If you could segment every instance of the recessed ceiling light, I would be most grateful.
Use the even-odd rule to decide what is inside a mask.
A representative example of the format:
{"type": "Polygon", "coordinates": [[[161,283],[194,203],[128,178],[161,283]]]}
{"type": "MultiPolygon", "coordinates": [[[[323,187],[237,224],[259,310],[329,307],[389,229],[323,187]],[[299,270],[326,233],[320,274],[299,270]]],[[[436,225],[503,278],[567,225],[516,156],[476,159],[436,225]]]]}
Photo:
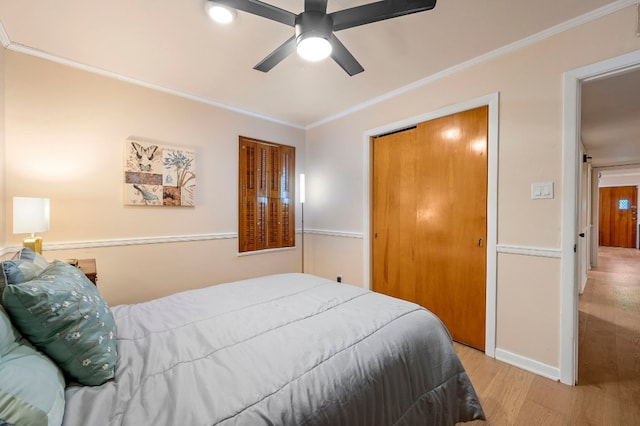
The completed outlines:
{"type": "Polygon", "coordinates": [[[233,21],[237,14],[235,9],[230,8],[217,3],[214,1],[206,1],[206,10],[209,16],[216,22],[222,24],[227,24],[233,21]]]}

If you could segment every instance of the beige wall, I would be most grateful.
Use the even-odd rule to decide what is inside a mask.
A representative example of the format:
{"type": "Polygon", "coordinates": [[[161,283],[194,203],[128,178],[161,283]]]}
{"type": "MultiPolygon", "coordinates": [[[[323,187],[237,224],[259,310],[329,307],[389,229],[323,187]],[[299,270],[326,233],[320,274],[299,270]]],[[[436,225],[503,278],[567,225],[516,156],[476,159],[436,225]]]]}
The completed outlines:
{"type": "MultiPolygon", "coordinates": [[[[636,171],[636,174],[622,175],[603,175],[599,180],[599,187],[612,186],[635,186],[640,185],[640,173],[636,171]]],[[[597,174],[597,168],[595,172],[597,174]]]]}
{"type": "Polygon", "coordinates": [[[640,49],[640,39],[635,36],[636,8],[630,7],[508,54],[479,64],[331,122],[304,131],[144,88],[10,51],[0,56],[5,86],[0,144],[8,160],[0,163],[6,182],[0,189],[7,217],[0,225],[0,244],[18,246],[21,237],[12,234],[9,200],[16,195],[51,197],[51,230],[44,235],[46,245],[57,249],[45,251],[47,258],[96,257],[100,289],[111,304],[141,301],[179,290],[269,273],[300,270],[299,249],[238,258],[235,238],[221,238],[237,231],[237,136],[242,135],[297,146],[297,172],[305,171],[307,179],[305,270],[331,279],[341,273],[346,282],[362,286],[364,278],[364,226],[365,154],[363,136],[367,131],[493,93],[500,92],[498,191],[498,247],[516,246],[531,249],[534,255],[499,253],[497,269],[497,344],[499,351],[556,369],[559,364],[560,295],[560,259],[535,255],[536,249],[559,251],[561,240],[562,160],[562,80],[564,71],[640,49]],[[122,206],[122,170],[123,142],[130,137],[196,149],[198,182],[195,208],[135,208],[122,206]],[[555,184],[554,200],[530,200],[530,184],[552,180],[555,184]],[[176,242],[157,244],[134,244],[147,237],[176,238],[176,242]],[[177,242],[183,236],[210,235],[212,240],[177,242]]]}
{"type": "Polygon", "coordinates": [[[498,351],[506,351],[549,366],[559,366],[559,348],[560,328],[559,324],[560,298],[559,282],[561,277],[560,263],[557,259],[534,256],[527,256],[511,254],[498,254],[498,275],[496,345],[498,351]]]}
{"type": "Polygon", "coordinates": [[[6,240],[5,233],[5,227],[3,225],[6,221],[6,208],[7,206],[5,192],[5,184],[6,180],[5,173],[5,66],[5,49],[0,45],[0,202],[0,251],[5,245],[6,240]]]}
{"type": "Polygon", "coordinates": [[[343,236],[310,234],[305,236],[305,271],[310,272],[328,279],[335,280],[339,274],[342,276],[342,282],[353,285],[362,286],[363,280],[363,272],[361,262],[353,262],[354,253],[362,252],[362,239],[357,237],[349,236],[343,236]]]}
{"type": "MultiPolygon", "coordinates": [[[[363,136],[367,131],[496,92],[500,94],[498,189],[498,247],[516,246],[531,250],[533,255],[500,254],[498,263],[497,284],[497,350],[514,354],[524,362],[540,363],[552,369],[559,367],[559,343],[561,278],[560,269],[562,186],[562,144],[563,72],[639,49],[640,38],[636,37],[636,7],[630,7],[497,58],[479,64],[336,120],[308,129],[306,137],[306,168],[308,187],[305,220],[309,228],[363,233],[363,219],[368,207],[363,206],[364,164],[363,136]],[[548,181],[555,183],[555,198],[551,200],[530,200],[530,183],[548,181]],[[537,251],[556,252],[557,256],[536,255],[537,251]]],[[[342,245],[342,238],[336,237],[314,248],[314,257],[324,259],[311,272],[329,276],[335,274],[335,265],[349,264],[353,269],[364,268],[362,240],[347,253],[335,249],[342,245]]]]}
{"type": "MultiPolygon", "coordinates": [[[[269,273],[299,271],[300,254],[297,249],[244,257],[237,257],[237,239],[224,238],[193,242],[105,247],[115,240],[128,244],[153,237],[216,236],[237,233],[237,164],[238,136],[243,135],[295,146],[297,155],[297,172],[303,171],[304,161],[304,130],[237,113],[11,51],[4,54],[6,87],[6,193],[2,200],[9,202],[13,196],[42,196],[51,198],[51,229],[43,234],[46,258],[96,257],[100,288],[110,304],[140,301],[183,289],[269,273]],[[189,147],[197,152],[196,206],[192,208],[142,207],[123,206],[123,161],[124,143],[128,138],[189,147]],[[80,242],[79,247],[67,250],[47,250],[47,245],[59,248],[75,247],[73,242],[80,242]]],[[[11,234],[12,216],[8,216],[4,226],[8,245],[19,246],[22,236],[11,234]]]]}

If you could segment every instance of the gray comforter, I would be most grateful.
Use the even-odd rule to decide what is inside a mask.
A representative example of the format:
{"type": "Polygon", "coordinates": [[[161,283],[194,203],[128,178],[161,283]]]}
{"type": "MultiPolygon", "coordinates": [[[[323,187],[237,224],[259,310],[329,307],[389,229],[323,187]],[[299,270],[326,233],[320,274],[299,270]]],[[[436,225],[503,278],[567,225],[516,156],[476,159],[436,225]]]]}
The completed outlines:
{"type": "Polygon", "coordinates": [[[117,324],[117,347],[119,355],[115,379],[97,387],[69,386],[66,392],[65,425],[168,425],[392,425],[431,425],[450,424],[484,417],[479,400],[453,348],[449,333],[435,316],[419,306],[355,287],[304,274],[282,274],[193,290],[141,304],[112,307],[117,324]]]}

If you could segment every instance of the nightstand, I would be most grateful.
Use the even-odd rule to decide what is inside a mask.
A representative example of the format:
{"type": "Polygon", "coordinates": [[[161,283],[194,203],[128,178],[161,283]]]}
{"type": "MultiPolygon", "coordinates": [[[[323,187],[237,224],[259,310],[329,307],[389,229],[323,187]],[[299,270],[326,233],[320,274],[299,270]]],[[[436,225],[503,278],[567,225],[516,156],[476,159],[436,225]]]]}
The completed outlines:
{"type": "Polygon", "coordinates": [[[77,267],[81,270],[92,283],[97,286],[97,272],[96,263],[94,258],[90,258],[88,259],[78,259],[77,267]]]}

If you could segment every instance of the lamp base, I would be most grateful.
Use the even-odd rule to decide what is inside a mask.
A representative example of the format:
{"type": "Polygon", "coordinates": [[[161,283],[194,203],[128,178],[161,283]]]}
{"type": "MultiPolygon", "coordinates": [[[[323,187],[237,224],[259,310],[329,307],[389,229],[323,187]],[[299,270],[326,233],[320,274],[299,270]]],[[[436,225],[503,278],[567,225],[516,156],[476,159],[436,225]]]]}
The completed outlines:
{"type": "Polygon", "coordinates": [[[30,237],[23,240],[23,246],[29,248],[33,251],[40,254],[42,253],[42,237],[30,237]]]}

